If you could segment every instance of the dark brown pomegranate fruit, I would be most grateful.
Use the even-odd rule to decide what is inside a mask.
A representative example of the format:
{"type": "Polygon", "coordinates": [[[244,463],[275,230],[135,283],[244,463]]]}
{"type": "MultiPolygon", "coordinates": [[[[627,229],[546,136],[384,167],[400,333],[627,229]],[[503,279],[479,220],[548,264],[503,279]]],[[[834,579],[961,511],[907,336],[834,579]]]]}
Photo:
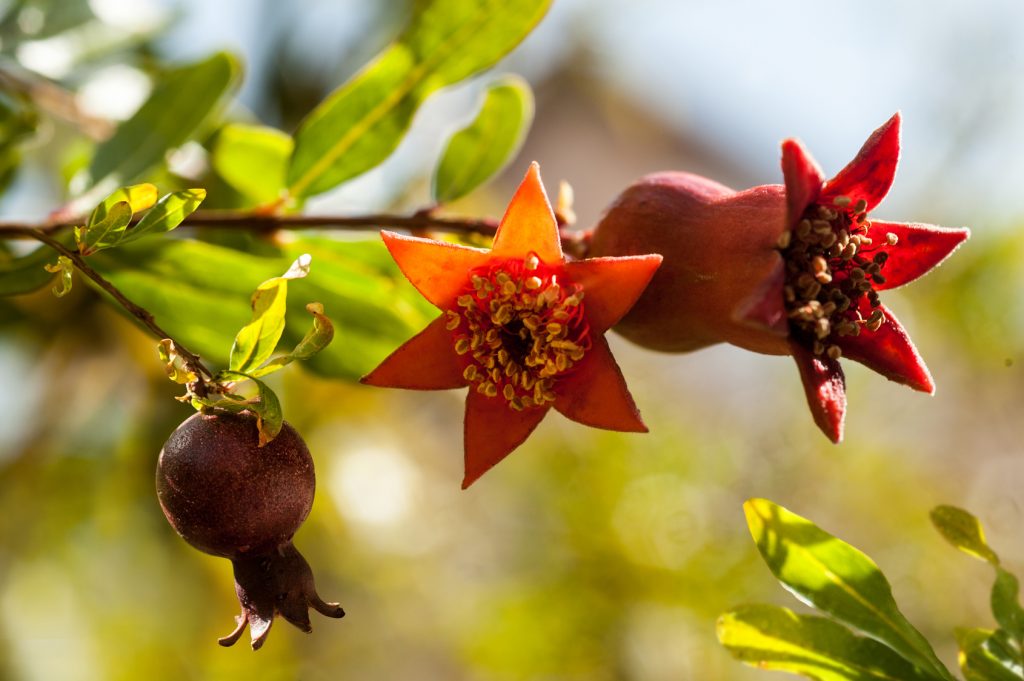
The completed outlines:
{"type": "Polygon", "coordinates": [[[312,570],[292,543],[292,536],[310,512],[315,490],[313,461],[302,438],[285,422],[279,435],[263,447],[258,447],[259,437],[255,415],[218,413],[192,415],[173,432],[160,453],[156,477],[158,499],[169,522],[186,541],[203,552],[228,558],[233,564],[237,595],[242,608],[235,631],[218,641],[225,646],[233,645],[249,625],[253,650],[262,646],[277,613],[302,630],[311,631],[308,606],[329,617],[341,618],[345,613],[337,603],[325,603],[316,593],[312,570]]]}

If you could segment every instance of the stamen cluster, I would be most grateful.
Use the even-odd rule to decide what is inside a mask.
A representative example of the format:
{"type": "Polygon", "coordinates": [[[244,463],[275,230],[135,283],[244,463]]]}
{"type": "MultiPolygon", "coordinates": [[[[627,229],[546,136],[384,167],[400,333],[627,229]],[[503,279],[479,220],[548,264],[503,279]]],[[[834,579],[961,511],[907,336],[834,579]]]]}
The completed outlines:
{"type": "Polygon", "coordinates": [[[874,333],[885,322],[875,285],[886,281],[882,272],[889,254],[882,247],[897,245],[897,236],[889,231],[881,240],[869,237],[871,222],[867,218],[867,202],[862,199],[855,204],[846,196],[837,196],[830,206],[812,203],[794,228],[783,233],[778,244],[786,263],[786,277],[783,291],[792,332],[809,346],[815,355],[838,359],[842,352],[836,341],[838,337],[859,335],[863,330],[874,333]]]}
{"type": "Polygon", "coordinates": [[[465,360],[464,378],[480,393],[490,397],[500,396],[516,411],[545,406],[555,400],[554,385],[556,378],[572,370],[590,348],[589,328],[584,316],[583,291],[580,285],[560,282],[558,270],[547,268],[532,254],[522,261],[514,260],[472,270],[467,288],[457,299],[458,309],[446,311],[446,328],[454,334],[455,351],[465,360]]]}

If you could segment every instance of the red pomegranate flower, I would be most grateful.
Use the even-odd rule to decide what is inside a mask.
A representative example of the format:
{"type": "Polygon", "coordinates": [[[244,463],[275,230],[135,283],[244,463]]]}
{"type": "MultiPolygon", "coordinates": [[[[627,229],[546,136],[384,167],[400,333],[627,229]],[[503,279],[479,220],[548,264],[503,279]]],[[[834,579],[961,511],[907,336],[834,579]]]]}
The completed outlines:
{"type": "Polygon", "coordinates": [[[603,334],[631,308],[662,260],[659,254],[569,261],[562,252],[557,223],[534,162],[503,216],[490,251],[382,231],[386,246],[406,277],[442,314],[416,336],[397,349],[361,381],[376,386],[424,390],[469,387],[464,422],[465,473],[463,488],[467,487],[521,444],[552,407],[571,419],[586,425],[620,431],[647,432],[603,334]]]}
{"type": "Polygon", "coordinates": [[[880,301],[878,292],[908,283],[935,267],[969,236],[969,230],[869,219],[868,214],[883,199],[892,184],[899,155],[901,118],[896,114],[870,136],[855,158],[829,181],[799,141],[788,139],[782,143],[782,168],[786,186],[768,185],[737,192],[705,178],[683,173],[663,173],[649,176],[629,187],[611,206],[591,236],[591,255],[619,255],[650,251],[662,253],[666,260],[647,290],[616,330],[639,344],[663,351],[687,351],[722,341],[767,354],[791,354],[796,361],[815,422],[834,443],[842,439],[846,403],[844,376],[838,360],[844,355],[893,380],[929,394],[935,391],[931,376],[903,327],[880,301]]]}

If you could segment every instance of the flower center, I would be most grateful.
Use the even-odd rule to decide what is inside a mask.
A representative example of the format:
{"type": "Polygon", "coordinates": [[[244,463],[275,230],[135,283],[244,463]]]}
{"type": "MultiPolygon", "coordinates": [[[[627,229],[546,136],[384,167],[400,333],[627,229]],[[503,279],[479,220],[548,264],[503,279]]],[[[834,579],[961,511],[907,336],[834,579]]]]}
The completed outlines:
{"type": "Polygon", "coordinates": [[[555,400],[554,387],[556,378],[572,370],[590,348],[589,327],[584,317],[582,286],[559,282],[557,269],[545,267],[534,253],[522,261],[512,260],[471,270],[468,285],[457,299],[457,309],[446,311],[446,328],[453,333],[455,349],[465,362],[464,377],[479,393],[492,397],[501,396],[514,411],[542,407],[555,400]]]}
{"type": "Polygon", "coordinates": [[[810,347],[814,354],[838,359],[842,353],[836,339],[845,336],[858,336],[862,331],[875,332],[885,320],[874,285],[886,282],[882,272],[889,254],[882,248],[896,246],[898,236],[890,232],[879,238],[869,237],[871,223],[866,214],[867,203],[863,199],[854,204],[848,196],[837,196],[831,206],[812,204],[794,228],[783,233],[778,244],[786,263],[784,298],[793,335],[810,347]]]}

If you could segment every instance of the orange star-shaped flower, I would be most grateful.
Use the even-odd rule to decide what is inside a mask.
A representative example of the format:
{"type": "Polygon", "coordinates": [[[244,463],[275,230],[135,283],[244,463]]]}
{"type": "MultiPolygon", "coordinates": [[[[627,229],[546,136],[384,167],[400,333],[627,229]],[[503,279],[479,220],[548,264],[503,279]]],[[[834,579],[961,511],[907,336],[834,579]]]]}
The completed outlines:
{"type": "Polygon", "coordinates": [[[469,387],[464,422],[465,472],[462,488],[466,488],[523,442],[552,407],[571,419],[586,425],[620,431],[647,432],[603,334],[631,308],[661,262],[661,255],[598,258],[568,262],[562,251],[557,223],[534,162],[508,207],[489,251],[382,231],[386,246],[406,277],[442,314],[416,336],[401,346],[361,381],[369,385],[424,390],[469,387]]]}

